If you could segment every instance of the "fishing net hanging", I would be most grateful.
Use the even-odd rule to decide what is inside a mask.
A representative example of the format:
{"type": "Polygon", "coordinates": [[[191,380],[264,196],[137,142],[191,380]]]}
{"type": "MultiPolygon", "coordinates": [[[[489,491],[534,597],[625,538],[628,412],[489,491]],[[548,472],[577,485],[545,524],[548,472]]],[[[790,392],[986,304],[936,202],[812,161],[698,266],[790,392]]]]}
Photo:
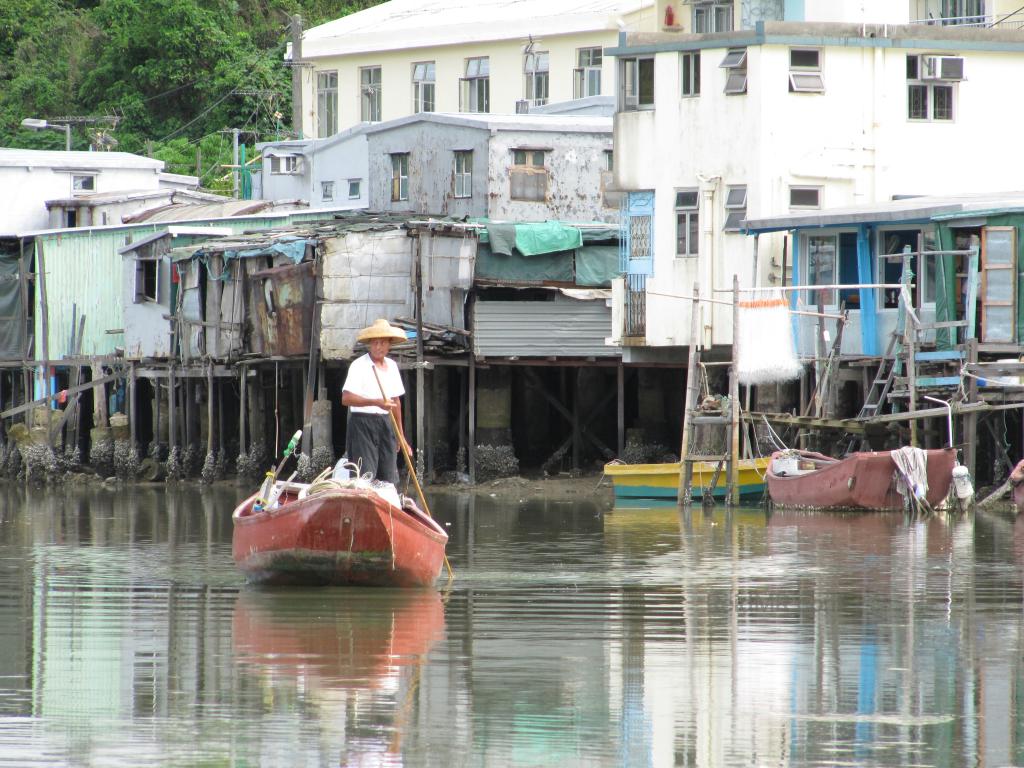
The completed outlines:
{"type": "Polygon", "coordinates": [[[789,309],[780,292],[771,293],[742,293],[738,305],[737,354],[736,366],[739,382],[746,385],[759,385],[796,379],[801,374],[801,366],[795,348],[789,309]]]}

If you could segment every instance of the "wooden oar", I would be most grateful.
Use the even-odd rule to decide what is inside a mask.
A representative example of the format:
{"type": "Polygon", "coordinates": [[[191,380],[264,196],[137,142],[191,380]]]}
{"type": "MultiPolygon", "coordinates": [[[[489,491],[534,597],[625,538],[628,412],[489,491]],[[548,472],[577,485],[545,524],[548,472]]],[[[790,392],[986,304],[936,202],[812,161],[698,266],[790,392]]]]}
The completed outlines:
{"type": "MultiPolygon", "coordinates": [[[[403,434],[400,430],[393,408],[387,408],[390,417],[393,429],[406,463],[409,472],[415,486],[424,510],[429,517],[432,517],[428,505],[417,477],[411,457],[407,449],[406,442],[403,438],[403,434]]],[[[373,372],[382,396],[385,401],[390,401],[390,399],[386,394],[374,363],[373,372]]]]}
{"type": "MultiPolygon", "coordinates": [[[[407,468],[415,486],[425,513],[432,518],[425,496],[419,483],[411,457],[407,449],[403,434],[400,430],[393,408],[387,408],[393,429],[406,462],[407,468]]],[[[374,362],[373,372],[382,396],[385,401],[390,401],[383,387],[374,362]]],[[[446,554],[444,554],[444,563],[448,572],[448,583],[450,584],[454,576],[452,568],[446,554]]]]}

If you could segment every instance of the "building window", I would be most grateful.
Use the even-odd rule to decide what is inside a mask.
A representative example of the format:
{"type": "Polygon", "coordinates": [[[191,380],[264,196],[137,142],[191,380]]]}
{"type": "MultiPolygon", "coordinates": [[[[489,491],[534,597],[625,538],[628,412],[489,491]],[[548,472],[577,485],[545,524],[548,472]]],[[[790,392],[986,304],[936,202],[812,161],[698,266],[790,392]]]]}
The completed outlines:
{"type": "Polygon", "coordinates": [[[626,111],[654,109],[654,57],[628,57],[620,59],[620,94],[621,110],[626,111]]]}
{"type": "Polygon", "coordinates": [[[413,88],[413,113],[435,112],[435,61],[413,64],[412,82],[413,88]]]}
{"type": "Polygon", "coordinates": [[[705,0],[698,0],[693,9],[693,32],[698,34],[733,31],[733,2],[709,2],[705,0]]]}
{"type": "Polygon", "coordinates": [[[334,181],[322,181],[321,184],[322,201],[332,201],[334,193],[334,181]]]}
{"type": "Polygon", "coordinates": [[[337,132],[338,122],[338,71],[324,71],[317,73],[317,137],[322,138],[332,136],[337,132]]]}
{"type": "Polygon", "coordinates": [[[730,48],[719,66],[727,70],[727,79],[724,91],[727,94],[744,94],[747,90],[747,48],[730,48]]]}
{"type": "Polygon", "coordinates": [[[359,199],[361,196],[361,179],[348,179],[348,199],[359,199]]]}
{"type": "Polygon", "coordinates": [[[381,122],[381,67],[360,67],[360,89],[361,121],[366,122],[381,122]]]}
{"type": "Polygon", "coordinates": [[[272,155],[269,157],[270,167],[270,171],[272,175],[293,175],[299,173],[300,164],[298,155],[272,155]]]}
{"type": "Polygon", "coordinates": [[[465,67],[465,76],[460,81],[460,111],[464,112],[483,113],[489,112],[489,57],[466,58],[465,67]]]}
{"type": "Polygon", "coordinates": [[[453,179],[453,193],[455,198],[468,198],[472,197],[473,152],[469,151],[454,151],[453,179]]]}
{"type": "Polygon", "coordinates": [[[791,186],[789,190],[789,204],[791,208],[800,208],[817,209],[821,207],[821,187],[799,186],[791,186]]]}
{"type": "Polygon", "coordinates": [[[940,14],[943,25],[978,25],[985,24],[987,19],[985,12],[985,0],[942,0],[940,14]]]}
{"type": "Polygon", "coordinates": [[[604,150],[605,162],[605,170],[609,172],[614,172],[614,150],[604,150]]]}
{"type": "Polygon", "coordinates": [[[812,49],[792,48],[790,55],[789,92],[824,93],[824,84],[821,72],[821,49],[812,49]]]}
{"type": "Polygon", "coordinates": [[[93,192],[96,188],[95,182],[97,177],[93,174],[72,174],[72,188],[73,192],[93,192]]]}
{"type": "MultiPolygon", "coordinates": [[[[808,267],[807,285],[835,285],[837,281],[837,248],[835,235],[814,235],[807,238],[807,261],[808,267]]],[[[818,291],[812,291],[810,300],[814,304],[820,303],[826,306],[836,306],[836,289],[823,289],[818,291]]]]}
{"type": "Polygon", "coordinates": [[[409,199],[409,153],[391,154],[392,166],[392,177],[391,198],[392,202],[406,201],[409,199]]]}
{"type": "MultiPolygon", "coordinates": [[[[934,228],[929,227],[922,229],[894,230],[885,230],[877,233],[877,275],[879,283],[898,284],[902,279],[904,258],[900,255],[907,251],[915,254],[920,250],[934,250],[936,246],[934,228]]],[[[935,261],[931,258],[914,255],[910,257],[910,268],[914,275],[910,288],[911,300],[914,307],[919,307],[923,304],[934,304],[936,291],[935,261]]],[[[878,294],[880,308],[899,308],[900,293],[899,289],[882,289],[878,294]]]]}
{"type": "Polygon", "coordinates": [[[681,95],[686,97],[696,96],[700,94],[700,52],[694,52],[684,53],[680,54],[681,71],[680,75],[681,83],[681,95]]]}
{"type": "Polygon", "coordinates": [[[694,189],[676,191],[675,209],[677,229],[676,233],[677,245],[676,254],[680,257],[690,257],[699,255],[699,191],[694,189]]]}
{"type": "Polygon", "coordinates": [[[549,52],[531,52],[524,55],[525,97],[531,106],[540,106],[548,103],[549,93],[549,52]]]}
{"type": "Polygon", "coordinates": [[[545,167],[544,150],[533,150],[517,149],[512,152],[513,158],[512,167],[510,171],[510,198],[514,200],[537,202],[542,202],[546,201],[547,181],[547,171],[545,167]]]}
{"type": "Polygon", "coordinates": [[[577,49],[577,66],[574,70],[574,98],[583,98],[591,96],[597,96],[601,94],[601,79],[603,54],[601,47],[592,47],[577,49]]]}
{"type": "Polygon", "coordinates": [[[918,55],[907,55],[908,119],[923,121],[952,121],[954,117],[956,83],[963,79],[963,61],[962,57],[918,55]]]}
{"type": "Polygon", "coordinates": [[[746,219],[747,195],[747,189],[745,185],[728,186],[725,205],[726,215],[726,220],[722,231],[731,232],[739,232],[742,221],[746,219]]]}
{"type": "Polygon", "coordinates": [[[159,271],[160,263],[159,259],[149,258],[143,259],[136,259],[135,278],[135,288],[134,303],[157,302],[159,289],[159,271]]]}

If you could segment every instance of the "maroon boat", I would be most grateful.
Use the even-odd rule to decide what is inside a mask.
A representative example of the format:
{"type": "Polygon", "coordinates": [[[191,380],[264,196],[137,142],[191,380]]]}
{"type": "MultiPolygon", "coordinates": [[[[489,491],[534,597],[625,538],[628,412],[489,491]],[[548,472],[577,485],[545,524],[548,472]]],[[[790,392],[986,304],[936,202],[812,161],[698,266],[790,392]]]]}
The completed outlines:
{"type": "MultiPolygon", "coordinates": [[[[766,477],[770,499],[776,506],[823,509],[902,510],[905,503],[896,486],[897,467],[890,452],[856,452],[840,460],[810,451],[788,450],[774,453],[766,473],[766,477]]],[[[955,449],[926,449],[928,490],[924,499],[934,508],[945,499],[949,492],[956,455],[955,449]]]]}
{"type": "Polygon", "coordinates": [[[1015,511],[1019,514],[1024,507],[1024,459],[1016,465],[1009,478],[1012,490],[1011,493],[1012,500],[1015,511]]]}
{"type": "Polygon", "coordinates": [[[435,582],[443,565],[448,536],[438,523],[419,509],[411,499],[403,498],[400,508],[371,488],[328,486],[310,493],[310,486],[285,482],[275,505],[267,509],[254,508],[259,492],[244,501],[233,512],[233,554],[236,565],[254,581],[269,584],[348,585],[403,587],[427,587],[435,582]]]}

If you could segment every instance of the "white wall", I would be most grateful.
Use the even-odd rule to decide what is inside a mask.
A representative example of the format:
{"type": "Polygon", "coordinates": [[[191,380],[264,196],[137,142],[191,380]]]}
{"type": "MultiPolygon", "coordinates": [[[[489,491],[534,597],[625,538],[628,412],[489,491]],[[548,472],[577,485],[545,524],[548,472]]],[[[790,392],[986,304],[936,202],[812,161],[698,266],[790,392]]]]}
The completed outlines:
{"type": "MultiPolygon", "coordinates": [[[[623,189],[656,191],[654,276],[648,280],[647,342],[651,345],[685,345],[689,343],[689,303],[653,294],[690,294],[695,279],[705,292],[731,288],[732,273],[739,273],[742,285],[753,284],[754,238],[721,232],[726,186],[747,183],[747,218],[788,214],[790,185],[821,186],[823,207],[840,207],[886,201],[898,194],[936,194],[1020,189],[1020,164],[1013,160],[1024,106],[1008,96],[1005,83],[1024,79],[1024,53],[964,50],[964,54],[966,80],[957,85],[954,121],[917,122],[907,120],[906,56],[929,51],[881,47],[830,46],[821,52],[825,93],[789,93],[789,46],[767,45],[748,49],[748,92],[744,95],[723,94],[726,71],[719,67],[725,49],[703,50],[701,96],[692,99],[679,97],[679,53],[658,53],[656,60],[656,110],[616,115],[616,179],[623,189]],[[708,231],[698,259],[675,257],[674,191],[681,187],[699,187],[703,194],[700,224],[708,231]],[[1007,162],[989,162],[994,148],[1008,148],[1007,162]]],[[[781,264],[782,235],[759,237],[758,282],[765,284],[769,273],[781,264]]],[[[705,336],[705,343],[726,344],[731,338],[729,308],[714,309],[713,337],[705,336]]]]}
{"type": "MultiPolygon", "coordinates": [[[[481,42],[476,44],[443,46],[315,59],[313,67],[303,69],[303,134],[308,137],[316,137],[316,72],[338,70],[338,131],[343,130],[360,122],[359,69],[366,66],[381,66],[381,121],[412,115],[412,65],[417,62],[434,61],[436,67],[435,112],[459,112],[459,80],[463,77],[466,57],[490,56],[490,113],[515,113],[516,101],[524,98],[523,51],[525,40],[481,42]]],[[[549,51],[549,102],[566,101],[573,97],[573,70],[577,64],[577,48],[595,46],[608,47],[618,43],[618,31],[610,31],[534,38],[535,51],[549,51]]],[[[614,60],[605,56],[602,74],[602,93],[614,93],[614,60]]]]}
{"type": "Polygon", "coordinates": [[[365,134],[359,133],[340,140],[326,140],[295,143],[283,143],[275,147],[264,147],[259,193],[260,199],[271,200],[299,199],[307,201],[311,207],[338,205],[351,205],[355,207],[366,207],[368,203],[368,146],[365,134]],[[293,174],[270,173],[270,154],[301,154],[302,166],[299,173],[293,174]],[[324,200],[321,187],[324,181],[334,181],[333,200],[324,200]],[[351,178],[360,180],[359,196],[354,198],[348,197],[348,182],[351,178]]]}
{"type": "Polygon", "coordinates": [[[89,163],[91,152],[74,152],[69,154],[81,156],[81,168],[76,170],[34,166],[15,167],[0,164],[0,233],[9,234],[49,228],[50,223],[45,201],[73,197],[72,175],[89,173],[96,175],[95,192],[152,190],[158,188],[158,175],[155,169],[145,168],[97,168],[89,163]]]}
{"type": "Polygon", "coordinates": [[[803,21],[833,22],[906,24],[910,19],[910,6],[908,0],[804,0],[805,17],[803,21]]]}

